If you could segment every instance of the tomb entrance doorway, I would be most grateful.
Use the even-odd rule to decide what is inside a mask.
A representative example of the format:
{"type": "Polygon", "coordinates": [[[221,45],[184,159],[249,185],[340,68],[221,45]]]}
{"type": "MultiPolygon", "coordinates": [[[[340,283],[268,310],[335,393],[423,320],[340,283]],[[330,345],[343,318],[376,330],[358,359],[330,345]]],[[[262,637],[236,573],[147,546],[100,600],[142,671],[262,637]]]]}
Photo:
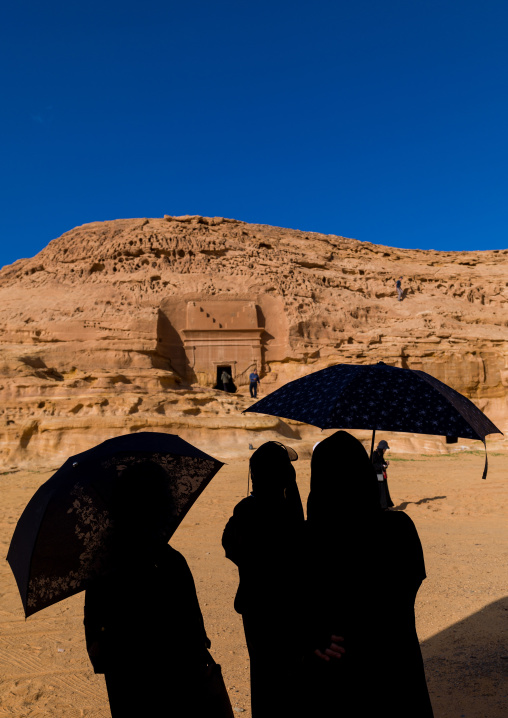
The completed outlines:
{"type": "Polygon", "coordinates": [[[247,300],[209,301],[200,302],[196,300],[187,302],[187,327],[181,331],[184,338],[184,349],[189,361],[189,365],[200,384],[223,389],[221,375],[225,369],[235,382],[230,382],[227,391],[236,392],[235,383],[246,384],[246,372],[251,365],[262,366],[262,352],[261,339],[264,329],[258,326],[258,313],[256,303],[247,300]]]}

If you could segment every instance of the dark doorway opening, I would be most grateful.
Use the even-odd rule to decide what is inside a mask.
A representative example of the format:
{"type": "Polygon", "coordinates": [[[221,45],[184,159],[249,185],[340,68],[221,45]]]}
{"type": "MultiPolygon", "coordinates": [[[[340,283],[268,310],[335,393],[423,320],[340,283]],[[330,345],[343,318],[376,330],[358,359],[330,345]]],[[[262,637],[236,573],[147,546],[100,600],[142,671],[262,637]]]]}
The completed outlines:
{"type": "Polygon", "coordinates": [[[236,392],[236,388],[233,382],[231,365],[218,365],[216,369],[216,384],[215,388],[232,393],[236,392]],[[230,378],[227,383],[224,382],[222,376],[224,372],[228,374],[230,378]]]}

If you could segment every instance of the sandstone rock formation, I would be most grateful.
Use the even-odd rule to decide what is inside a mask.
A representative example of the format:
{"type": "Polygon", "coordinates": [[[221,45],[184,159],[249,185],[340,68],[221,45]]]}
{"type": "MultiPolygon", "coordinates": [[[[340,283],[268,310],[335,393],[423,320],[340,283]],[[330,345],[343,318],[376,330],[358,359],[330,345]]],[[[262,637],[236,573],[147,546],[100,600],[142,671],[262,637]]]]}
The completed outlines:
{"type": "MultiPolygon", "coordinates": [[[[64,233],[32,259],[21,259],[0,271],[0,454],[6,467],[35,462],[56,465],[65,457],[116,434],[147,429],[173,431],[222,457],[269,438],[284,437],[305,450],[321,435],[318,430],[270,417],[241,413],[250,403],[246,378],[254,365],[261,371],[263,394],[301,375],[335,363],[371,363],[381,360],[393,365],[423,369],[470,397],[503,430],[508,429],[507,389],[508,385],[508,251],[446,252],[395,249],[332,235],[322,235],[219,218],[166,216],[158,219],[136,219],[91,223],[64,233]],[[230,369],[239,392],[230,395],[213,388],[223,365],[230,369]],[[402,274],[405,300],[396,301],[395,279],[402,274]]],[[[393,447],[446,451],[443,438],[397,436],[393,447]]]]}

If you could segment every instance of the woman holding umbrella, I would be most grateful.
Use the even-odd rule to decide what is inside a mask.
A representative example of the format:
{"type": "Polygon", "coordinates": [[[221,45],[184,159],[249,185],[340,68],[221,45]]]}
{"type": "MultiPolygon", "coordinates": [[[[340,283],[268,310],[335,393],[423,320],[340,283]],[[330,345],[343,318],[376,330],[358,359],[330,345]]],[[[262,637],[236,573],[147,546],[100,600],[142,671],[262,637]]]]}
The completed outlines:
{"type": "Polygon", "coordinates": [[[16,578],[26,617],[85,589],[85,632],[88,651],[96,673],[104,673],[113,717],[170,715],[179,718],[233,716],[220,671],[207,650],[209,646],[191,572],[183,556],[168,545],[170,536],[223,464],[172,433],[142,432],[115,437],[68,459],[34,494],[17,523],[7,558],[16,578]]]}
{"type": "Polygon", "coordinates": [[[415,627],[414,604],[417,591],[426,576],[422,548],[414,523],[405,513],[381,511],[375,471],[362,444],[345,431],[339,431],[321,442],[314,451],[311,466],[311,490],[308,502],[309,555],[308,578],[312,646],[327,647],[331,633],[343,637],[345,653],[339,661],[324,662],[315,658],[307,662],[310,706],[308,713],[314,715],[339,715],[343,718],[355,718],[387,713],[393,718],[431,718],[433,714],[427,689],[422,659],[415,627]]]}
{"type": "Polygon", "coordinates": [[[118,480],[112,502],[115,536],[111,559],[112,571],[106,576],[89,583],[85,600],[85,632],[88,652],[96,673],[104,673],[113,718],[124,718],[129,715],[168,715],[194,718],[205,714],[206,708],[200,690],[204,683],[210,643],[207,637],[192,575],[184,557],[167,544],[165,529],[172,507],[166,486],[167,479],[160,465],[151,461],[144,461],[126,469],[118,480]]]}

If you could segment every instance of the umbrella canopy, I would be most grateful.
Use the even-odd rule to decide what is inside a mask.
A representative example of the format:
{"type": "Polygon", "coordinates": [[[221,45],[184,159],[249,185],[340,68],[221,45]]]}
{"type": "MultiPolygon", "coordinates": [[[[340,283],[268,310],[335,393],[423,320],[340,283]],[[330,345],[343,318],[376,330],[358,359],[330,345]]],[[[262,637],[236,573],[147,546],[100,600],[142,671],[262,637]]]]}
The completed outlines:
{"type": "Polygon", "coordinates": [[[40,610],[84,589],[88,581],[107,573],[114,530],[114,521],[111,510],[111,498],[124,470],[129,467],[148,460],[155,462],[164,470],[172,508],[164,528],[168,540],[196,500],[223,464],[175,435],[155,432],[141,432],[112,438],[89,450],[68,459],[56,473],[38,489],[26,507],[17,524],[10,546],[7,558],[15,577],[27,617],[40,610]]]}
{"type": "Polygon", "coordinates": [[[438,435],[484,440],[486,435],[493,433],[502,433],[471,401],[442,382],[422,371],[393,367],[380,362],[374,365],[356,365],[340,364],[326,368],[290,382],[249,407],[246,411],[263,413],[308,423],[324,429],[333,428],[365,429],[438,435]]]}

